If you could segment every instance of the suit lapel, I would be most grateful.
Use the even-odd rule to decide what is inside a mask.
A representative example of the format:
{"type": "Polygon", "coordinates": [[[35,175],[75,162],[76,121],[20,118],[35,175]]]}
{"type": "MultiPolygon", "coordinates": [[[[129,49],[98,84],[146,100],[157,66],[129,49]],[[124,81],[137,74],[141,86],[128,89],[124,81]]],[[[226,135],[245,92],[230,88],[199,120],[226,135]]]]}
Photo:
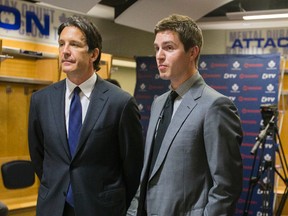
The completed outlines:
{"type": "MultiPolygon", "coordinates": [[[[153,177],[164,161],[167,154],[172,144],[172,142],[177,133],[180,129],[185,121],[191,113],[196,105],[197,105],[197,101],[201,96],[205,86],[205,82],[200,75],[199,77],[194,84],[190,89],[188,93],[186,94],[176,112],[171,120],[171,122],[168,127],[161,146],[158,156],[153,169],[149,178],[149,180],[153,177]]],[[[153,136],[151,140],[150,144],[151,143],[152,143],[153,136]]],[[[149,149],[149,153],[150,151],[152,149],[149,149]]],[[[153,126],[156,123],[154,122],[153,126]]],[[[162,104],[161,109],[163,106],[162,104]]],[[[155,131],[155,126],[154,129],[155,131]]]]}
{"type": "Polygon", "coordinates": [[[102,79],[98,76],[97,81],[93,90],[91,94],[91,98],[90,102],[85,119],[82,126],[80,133],[80,137],[78,145],[76,151],[75,155],[76,157],[78,151],[84,144],[92,130],[104,107],[106,103],[108,98],[105,94],[109,89],[107,88],[102,79]]]}
{"type": "Polygon", "coordinates": [[[67,158],[70,158],[70,154],[68,144],[66,127],[65,112],[65,94],[66,86],[65,79],[60,82],[55,84],[54,87],[53,91],[51,95],[51,101],[56,101],[50,105],[52,105],[52,109],[54,112],[54,119],[61,142],[63,145],[67,158]]]}
{"type": "MultiPolygon", "coordinates": [[[[158,123],[160,114],[162,110],[166,100],[169,94],[169,92],[166,93],[158,98],[157,97],[157,101],[154,105],[156,106],[151,109],[155,109],[153,111],[154,114],[150,116],[149,124],[147,133],[146,138],[147,148],[146,146],[144,158],[144,163],[143,170],[146,170],[150,156],[152,145],[154,137],[155,130],[158,123]]],[[[143,171],[142,174],[143,175],[144,175],[143,171]]]]}

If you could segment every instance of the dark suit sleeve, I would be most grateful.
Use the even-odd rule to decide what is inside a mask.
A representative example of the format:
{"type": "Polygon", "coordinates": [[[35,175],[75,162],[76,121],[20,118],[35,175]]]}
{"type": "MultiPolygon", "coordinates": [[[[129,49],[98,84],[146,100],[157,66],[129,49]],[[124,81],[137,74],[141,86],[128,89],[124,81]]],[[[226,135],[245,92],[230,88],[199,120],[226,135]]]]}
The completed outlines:
{"type": "Polygon", "coordinates": [[[126,184],[126,205],[128,209],[130,203],[136,192],[139,184],[142,167],[143,163],[144,151],[143,141],[142,128],[140,121],[140,116],[138,108],[135,99],[131,98],[126,105],[122,113],[119,129],[119,137],[121,149],[122,158],[123,162],[124,180],[126,184]]]}
{"type": "Polygon", "coordinates": [[[210,170],[213,181],[213,185],[209,192],[208,203],[205,209],[206,215],[233,215],[237,201],[242,191],[242,161],[240,151],[240,147],[242,140],[242,129],[239,116],[238,116],[236,107],[233,104],[228,98],[222,97],[214,102],[205,116],[204,135],[205,147],[210,170]]]}
{"type": "Polygon", "coordinates": [[[35,170],[36,173],[39,179],[41,180],[43,169],[42,167],[43,163],[44,154],[43,139],[43,134],[41,129],[41,125],[40,125],[37,117],[38,113],[36,107],[35,97],[32,94],[30,105],[29,118],[28,127],[28,131],[29,149],[31,160],[34,166],[35,170]]]}

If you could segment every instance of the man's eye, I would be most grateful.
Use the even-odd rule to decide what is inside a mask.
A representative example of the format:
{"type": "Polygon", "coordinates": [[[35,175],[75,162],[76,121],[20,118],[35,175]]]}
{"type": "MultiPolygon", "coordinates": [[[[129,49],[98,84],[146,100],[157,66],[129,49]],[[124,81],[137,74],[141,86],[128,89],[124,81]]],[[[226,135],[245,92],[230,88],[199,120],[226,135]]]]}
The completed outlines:
{"type": "Polygon", "coordinates": [[[173,47],[172,46],[168,46],[167,49],[168,50],[173,50],[173,47]]]}
{"type": "Polygon", "coordinates": [[[78,47],[80,45],[77,43],[71,43],[71,47],[72,46],[78,47]]]}

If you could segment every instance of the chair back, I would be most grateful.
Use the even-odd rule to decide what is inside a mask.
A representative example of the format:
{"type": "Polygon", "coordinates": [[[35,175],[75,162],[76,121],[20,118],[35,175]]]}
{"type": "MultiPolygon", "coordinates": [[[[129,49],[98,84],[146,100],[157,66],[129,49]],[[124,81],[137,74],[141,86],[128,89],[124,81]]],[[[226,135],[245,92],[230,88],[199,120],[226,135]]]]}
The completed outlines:
{"type": "Polygon", "coordinates": [[[31,161],[25,160],[15,160],[13,161],[7,162],[3,164],[2,164],[1,168],[3,181],[4,186],[8,189],[16,189],[25,188],[33,185],[35,181],[35,173],[31,161]]]}

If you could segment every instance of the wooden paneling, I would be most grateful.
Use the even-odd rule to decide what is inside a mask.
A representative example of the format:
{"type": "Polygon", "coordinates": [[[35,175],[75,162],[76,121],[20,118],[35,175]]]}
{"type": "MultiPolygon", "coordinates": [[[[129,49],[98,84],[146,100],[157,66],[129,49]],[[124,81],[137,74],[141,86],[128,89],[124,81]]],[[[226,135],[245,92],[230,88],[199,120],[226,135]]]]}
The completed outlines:
{"type": "MultiPolygon", "coordinates": [[[[0,166],[5,162],[20,159],[30,160],[28,146],[28,118],[30,99],[32,92],[44,87],[49,83],[59,81],[58,59],[57,55],[58,49],[54,47],[25,42],[6,40],[6,39],[1,41],[4,47],[9,47],[6,51],[11,48],[24,49],[32,51],[52,53],[57,57],[41,58],[33,58],[25,56],[11,54],[12,58],[1,61],[0,70],[0,143],[0,166]]],[[[8,206],[9,210],[9,215],[29,216],[36,215],[35,210],[39,181],[35,175],[36,183],[30,187],[22,189],[6,189],[0,177],[0,200],[8,206]]]]}
{"type": "Polygon", "coordinates": [[[58,57],[58,48],[54,46],[50,46],[28,42],[8,40],[9,39],[2,39],[2,50],[3,54],[7,54],[12,57],[1,62],[0,75],[31,78],[42,80],[52,81],[55,82],[59,80],[58,57]],[[5,48],[17,49],[26,50],[43,53],[44,58],[40,57],[35,58],[17,54],[13,53],[5,53],[5,48]]]}
{"type": "Polygon", "coordinates": [[[0,123],[1,121],[0,133],[1,137],[0,142],[0,157],[28,155],[28,142],[27,133],[28,117],[30,98],[33,90],[38,89],[31,85],[26,85],[10,83],[0,83],[0,123]]]}
{"type": "MultiPolygon", "coordinates": [[[[28,127],[28,114],[31,94],[34,89],[41,88],[39,86],[9,83],[0,83],[0,137],[1,135],[0,144],[0,167],[5,162],[20,159],[30,160],[28,148],[27,125],[28,127]]],[[[27,211],[35,208],[39,182],[37,178],[35,184],[29,188],[13,190],[6,189],[1,178],[0,181],[0,200],[8,206],[9,210],[21,212],[18,208],[22,209],[25,205],[25,211],[27,211]]]]}
{"type": "Polygon", "coordinates": [[[9,210],[9,215],[7,216],[35,216],[36,214],[36,207],[34,206],[30,206],[32,207],[27,207],[23,208],[23,207],[21,208],[10,211],[9,210]]]}
{"type": "MultiPolygon", "coordinates": [[[[280,136],[279,145],[281,140],[281,144],[283,151],[283,153],[285,155],[281,155],[282,160],[287,159],[288,157],[288,132],[287,134],[288,128],[288,95],[284,92],[288,92],[288,63],[287,59],[283,57],[280,65],[286,67],[283,69],[281,66],[281,71],[284,70],[284,75],[283,80],[280,79],[280,87],[282,83],[282,89],[278,90],[282,92],[280,96],[280,100],[278,105],[279,109],[279,121],[283,120],[282,121],[282,124],[280,130],[280,136]]],[[[274,212],[275,214],[277,210],[279,206],[278,206],[282,198],[287,182],[285,184],[278,174],[275,174],[275,181],[274,185],[275,193],[275,208],[274,212]]],[[[281,163],[279,155],[277,152],[275,152],[276,156],[276,163],[275,161],[276,166],[275,166],[279,172],[283,177],[285,177],[282,166],[287,166],[287,163],[286,165],[281,163]]],[[[288,215],[288,205],[287,200],[286,202],[281,215],[288,215]]],[[[286,168],[284,168],[286,172],[287,172],[286,168]]]]}

